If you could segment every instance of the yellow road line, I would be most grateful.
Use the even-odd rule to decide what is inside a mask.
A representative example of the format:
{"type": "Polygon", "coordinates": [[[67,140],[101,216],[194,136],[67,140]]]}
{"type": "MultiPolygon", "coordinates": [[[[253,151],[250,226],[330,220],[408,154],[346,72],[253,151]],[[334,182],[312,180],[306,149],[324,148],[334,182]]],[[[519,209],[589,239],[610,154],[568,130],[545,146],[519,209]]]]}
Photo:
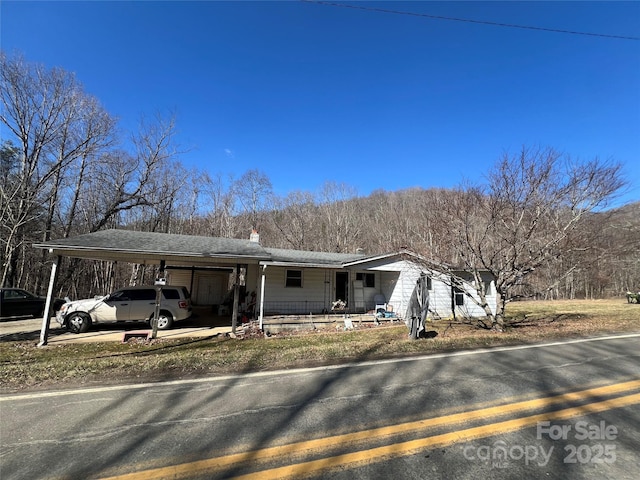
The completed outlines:
{"type": "Polygon", "coordinates": [[[542,421],[566,419],[604,411],[640,403],[640,393],[585,405],[542,414],[519,418],[429,437],[326,458],[262,471],[234,477],[235,480],[262,480],[281,479],[313,474],[339,467],[354,467],[372,462],[377,462],[394,457],[408,456],[428,448],[441,447],[513,431],[533,426],[542,421]]]}
{"type": "MultiPolygon", "coordinates": [[[[103,480],[147,480],[163,478],[179,478],[199,472],[213,471],[234,465],[263,460],[275,457],[290,455],[298,455],[316,450],[325,450],[329,448],[396,435],[406,434],[424,429],[467,422],[512,414],[528,410],[538,409],[569,401],[581,401],[595,397],[611,395],[640,388],[640,379],[574,392],[570,392],[554,396],[501,405],[395,425],[386,426],[367,430],[261,449],[192,462],[115,476],[103,480]]],[[[454,433],[446,435],[457,435],[454,433]]]]}

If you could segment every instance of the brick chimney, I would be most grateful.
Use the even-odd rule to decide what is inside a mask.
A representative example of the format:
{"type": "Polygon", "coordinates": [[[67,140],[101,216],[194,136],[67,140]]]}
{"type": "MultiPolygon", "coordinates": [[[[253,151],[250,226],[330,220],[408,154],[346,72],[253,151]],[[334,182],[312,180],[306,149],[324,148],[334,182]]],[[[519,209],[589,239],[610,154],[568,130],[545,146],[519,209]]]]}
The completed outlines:
{"type": "Polygon", "coordinates": [[[252,242],[259,243],[259,234],[256,229],[253,229],[250,235],[250,241],[252,242]]]}

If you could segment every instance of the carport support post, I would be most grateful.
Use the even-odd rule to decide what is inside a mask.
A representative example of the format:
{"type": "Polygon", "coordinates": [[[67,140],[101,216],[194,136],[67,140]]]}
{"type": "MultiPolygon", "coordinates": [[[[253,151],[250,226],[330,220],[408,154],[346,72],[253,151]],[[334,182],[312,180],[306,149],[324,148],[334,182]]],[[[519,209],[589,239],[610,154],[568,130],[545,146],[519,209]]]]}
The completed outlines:
{"type": "Polygon", "coordinates": [[[241,265],[237,263],[236,268],[234,286],[233,310],[232,313],[232,333],[234,334],[236,333],[238,312],[239,306],[239,291],[240,277],[241,265]]]}
{"type": "MultiPolygon", "coordinates": [[[[38,347],[46,346],[48,342],[48,337],[50,326],[52,301],[53,293],[57,276],[57,268],[58,264],[61,260],[61,256],[56,256],[53,262],[51,271],[50,278],[45,305],[43,313],[42,324],[40,336],[40,342],[38,343],[38,347]]],[[[49,253],[52,253],[51,249],[49,253]]]]}
{"type": "Polygon", "coordinates": [[[259,325],[260,330],[263,330],[264,304],[264,298],[265,286],[266,276],[265,271],[267,267],[266,265],[263,265],[262,270],[261,282],[260,301],[259,325]]]}

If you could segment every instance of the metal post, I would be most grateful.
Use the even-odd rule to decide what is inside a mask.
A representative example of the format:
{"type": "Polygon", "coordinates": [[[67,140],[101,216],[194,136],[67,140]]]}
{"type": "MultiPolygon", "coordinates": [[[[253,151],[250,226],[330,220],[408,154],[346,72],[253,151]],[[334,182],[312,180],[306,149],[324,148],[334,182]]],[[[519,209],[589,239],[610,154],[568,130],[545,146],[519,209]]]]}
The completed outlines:
{"type": "Polygon", "coordinates": [[[164,275],[165,265],[165,261],[161,259],[158,275],[158,277],[155,282],[156,288],[156,296],[154,312],[154,316],[152,320],[152,331],[151,338],[153,339],[157,338],[158,322],[159,317],[160,307],[162,296],[162,287],[165,283],[164,275]]]}
{"type": "Polygon", "coordinates": [[[232,334],[236,334],[238,312],[239,302],[239,294],[240,272],[241,267],[238,263],[236,266],[234,285],[233,309],[232,314],[232,334]]]}
{"type": "Polygon", "coordinates": [[[265,264],[263,267],[263,272],[261,278],[260,304],[259,323],[260,330],[264,329],[263,328],[264,306],[264,295],[266,278],[265,271],[267,267],[265,264]]]}
{"type": "Polygon", "coordinates": [[[57,276],[57,268],[58,264],[61,260],[61,256],[57,256],[54,260],[52,266],[46,301],[43,313],[42,324],[40,336],[40,341],[37,346],[41,347],[47,345],[50,327],[52,300],[53,293],[57,276]]]}

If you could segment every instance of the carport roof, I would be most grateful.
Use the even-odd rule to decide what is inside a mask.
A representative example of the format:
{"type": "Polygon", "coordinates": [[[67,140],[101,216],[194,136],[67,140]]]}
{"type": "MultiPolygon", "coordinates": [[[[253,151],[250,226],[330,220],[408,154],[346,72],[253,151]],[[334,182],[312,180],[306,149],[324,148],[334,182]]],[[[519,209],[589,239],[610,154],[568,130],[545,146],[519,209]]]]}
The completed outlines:
{"type": "Polygon", "coordinates": [[[114,229],[109,229],[86,234],[74,237],[33,244],[35,248],[49,249],[52,253],[64,256],[95,259],[123,260],[139,263],[157,263],[161,259],[185,259],[215,262],[216,259],[250,260],[257,261],[271,257],[260,244],[246,240],[137,231],[114,229]]]}
{"type": "Polygon", "coordinates": [[[130,230],[110,229],[68,238],[32,244],[36,248],[48,249],[54,254],[63,256],[103,260],[125,261],[136,263],[158,263],[163,260],[187,264],[216,264],[232,262],[261,263],[334,267],[340,268],[343,264],[365,259],[365,255],[266,248],[255,242],[249,240],[135,231],[130,230]]]}

